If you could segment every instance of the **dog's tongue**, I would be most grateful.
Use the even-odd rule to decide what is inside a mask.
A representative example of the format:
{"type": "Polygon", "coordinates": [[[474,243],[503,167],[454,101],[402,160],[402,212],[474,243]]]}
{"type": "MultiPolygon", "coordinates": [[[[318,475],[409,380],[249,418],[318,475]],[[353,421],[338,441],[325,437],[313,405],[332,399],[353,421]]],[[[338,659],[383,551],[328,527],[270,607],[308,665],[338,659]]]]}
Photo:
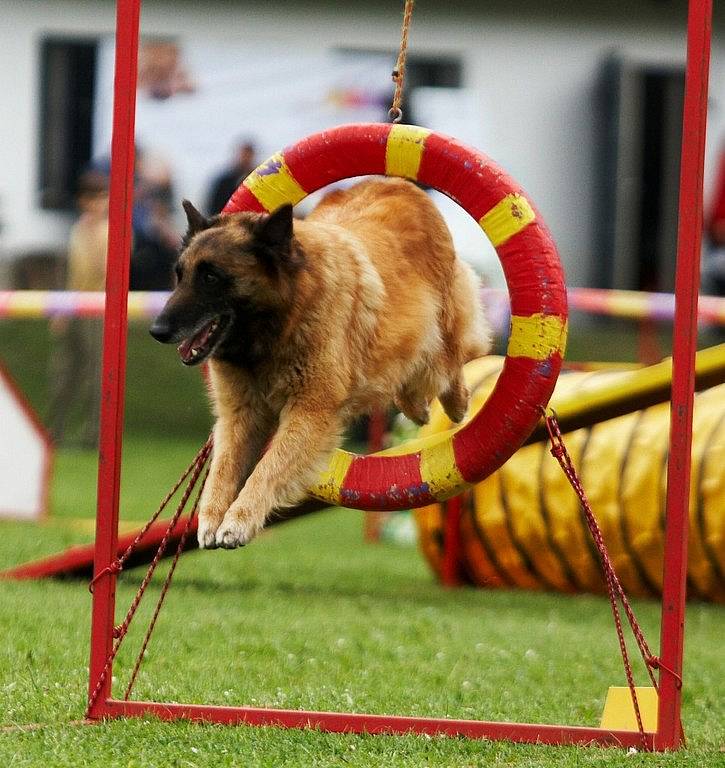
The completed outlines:
{"type": "Polygon", "coordinates": [[[201,351],[207,343],[213,322],[211,322],[205,326],[195,335],[183,341],[178,345],[177,350],[180,356],[184,362],[191,362],[196,356],[194,353],[195,349],[201,351]]]}

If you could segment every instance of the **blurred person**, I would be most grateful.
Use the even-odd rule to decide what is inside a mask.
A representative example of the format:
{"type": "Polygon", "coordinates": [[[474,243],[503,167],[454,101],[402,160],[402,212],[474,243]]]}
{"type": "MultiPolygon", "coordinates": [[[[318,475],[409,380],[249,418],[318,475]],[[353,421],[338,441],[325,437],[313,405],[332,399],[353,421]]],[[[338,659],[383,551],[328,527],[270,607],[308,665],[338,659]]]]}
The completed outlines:
{"type": "Polygon", "coordinates": [[[130,289],[135,290],[169,290],[173,283],[173,268],[181,241],[172,214],[174,193],[171,170],[165,163],[157,158],[151,158],[137,147],[136,154],[135,187],[133,213],[133,243],[130,272],[130,289]]]}
{"type": "Polygon", "coordinates": [[[249,140],[245,140],[238,143],[231,166],[218,174],[211,183],[206,204],[206,211],[208,215],[214,215],[220,213],[223,208],[241,183],[257,165],[255,144],[249,140]]]}
{"type": "MultiPolygon", "coordinates": [[[[81,446],[91,448],[97,446],[100,403],[100,373],[102,349],[103,322],[101,318],[55,317],[49,326],[55,342],[51,359],[51,396],[49,410],[49,428],[55,443],[64,443],[70,414],[75,408],[80,415],[79,440],[81,446]]],[[[108,176],[99,170],[89,170],[79,180],[78,200],[79,217],[71,229],[68,246],[66,291],[104,291],[105,285],[108,227],[108,176]]]]}
{"type": "Polygon", "coordinates": [[[138,74],[138,87],[140,91],[150,98],[157,100],[165,100],[179,93],[186,94],[193,93],[196,87],[194,81],[184,65],[182,52],[176,41],[165,39],[142,40],[139,53],[138,74]]]}

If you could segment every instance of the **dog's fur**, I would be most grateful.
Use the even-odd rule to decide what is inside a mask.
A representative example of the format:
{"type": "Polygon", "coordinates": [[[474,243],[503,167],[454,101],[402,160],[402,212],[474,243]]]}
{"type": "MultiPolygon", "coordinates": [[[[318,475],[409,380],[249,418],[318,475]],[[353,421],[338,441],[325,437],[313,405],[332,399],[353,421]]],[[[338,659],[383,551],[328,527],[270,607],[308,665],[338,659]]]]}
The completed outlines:
{"type": "Polygon", "coordinates": [[[178,285],[150,331],[159,341],[178,342],[182,360],[190,365],[209,357],[210,384],[216,419],[212,464],[200,505],[198,538],[201,548],[232,548],[250,541],[274,509],[299,502],[330,453],[339,445],[345,423],[352,417],[391,402],[417,423],[427,422],[429,403],[437,395],[450,419],[461,421],[468,405],[468,392],[462,378],[462,364],[489,351],[489,332],[479,304],[476,280],[471,268],[456,258],[448,227],[426,194],[407,181],[381,178],[364,181],[349,189],[328,194],[306,220],[293,220],[291,205],[284,206],[272,214],[238,213],[206,219],[187,201],[183,201],[190,226],[177,265],[178,285]]]}

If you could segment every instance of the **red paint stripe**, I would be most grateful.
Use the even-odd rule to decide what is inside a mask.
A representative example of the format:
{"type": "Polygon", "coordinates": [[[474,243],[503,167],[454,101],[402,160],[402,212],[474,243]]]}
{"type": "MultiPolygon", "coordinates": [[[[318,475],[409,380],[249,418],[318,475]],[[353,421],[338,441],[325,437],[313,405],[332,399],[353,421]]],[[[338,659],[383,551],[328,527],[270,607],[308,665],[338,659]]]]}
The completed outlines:
{"type": "Polygon", "coordinates": [[[519,185],[505,173],[487,156],[449,137],[434,133],[427,137],[418,175],[418,180],[443,192],[461,205],[477,221],[509,193],[522,193],[519,185]]]}
{"type": "MultiPolygon", "coordinates": [[[[312,135],[285,149],[282,154],[293,178],[308,193],[343,179],[373,174],[384,175],[387,140],[391,126],[384,124],[363,124],[342,126],[312,135]]],[[[234,193],[222,212],[229,213],[248,210],[262,213],[266,210],[243,183],[234,193]]]]}
{"type": "Polygon", "coordinates": [[[546,227],[536,220],[525,229],[515,235],[497,249],[509,290],[512,315],[527,316],[537,313],[567,317],[567,298],[563,275],[555,245],[546,227]]]}
{"type": "Polygon", "coordinates": [[[538,361],[528,358],[507,358],[495,388],[481,411],[468,425],[454,435],[453,445],[456,464],[464,479],[470,483],[478,482],[499,468],[520,446],[541,418],[540,407],[546,405],[553,391],[562,362],[560,353],[556,353],[546,360],[538,361]]]}
{"type": "Polygon", "coordinates": [[[242,184],[238,187],[222,210],[224,214],[244,211],[265,212],[265,208],[257,199],[248,188],[242,184]]]}
{"type": "Polygon", "coordinates": [[[341,489],[341,505],[359,509],[398,510],[431,503],[434,499],[429,492],[427,483],[423,482],[420,470],[420,457],[418,453],[391,457],[369,456],[359,456],[354,459],[347,473],[341,489]]]}
{"type": "MultiPolygon", "coordinates": [[[[457,202],[477,221],[487,213],[507,195],[514,193],[526,195],[517,183],[500,169],[491,159],[453,139],[432,133],[427,139],[418,176],[419,180],[444,192],[457,202]]],[[[538,312],[566,316],[566,299],[562,273],[555,244],[538,211],[536,220],[497,249],[511,293],[512,313],[527,316],[538,312]]]]}
{"type": "Polygon", "coordinates": [[[346,125],[312,135],[285,149],[283,153],[285,161],[293,176],[303,189],[310,192],[342,179],[371,174],[384,174],[387,139],[392,126],[384,124],[363,124],[361,125],[346,125]]]}

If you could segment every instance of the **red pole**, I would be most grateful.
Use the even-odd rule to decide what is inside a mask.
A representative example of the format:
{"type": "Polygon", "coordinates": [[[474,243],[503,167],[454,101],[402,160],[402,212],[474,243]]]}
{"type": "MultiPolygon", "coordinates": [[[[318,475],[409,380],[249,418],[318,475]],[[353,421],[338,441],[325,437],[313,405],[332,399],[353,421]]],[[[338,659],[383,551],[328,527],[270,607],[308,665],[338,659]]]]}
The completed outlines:
{"type": "Polygon", "coordinates": [[[700,255],[703,220],[703,172],[706,129],[711,31],[712,0],[690,0],[688,14],[687,61],[684,104],[679,207],[678,249],[676,279],[670,438],[660,652],[661,661],[659,710],[656,749],[675,749],[682,744],[681,713],[681,684],[684,632],[691,462],[692,420],[694,392],[694,364],[697,341],[697,310],[700,276],[700,255]]]}
{"type": "MultiPolygon", "coordinates": [[[[101,573],[115,560],[117,550],[118,516],[126,363],[127,319],[127,301],[132,234],[131,225],[134,167],[134,136],[140,0],[117,0],[113,127],[111,157],[110,199],[102,380],[96,532],[94,575],[101,573]]],[[[93,692],[102,677],[105,663],[112,646],[115,609],[115,574],[107,571],[107,576],[96,583],[93,595],[89,692],[93,692]]],[[[109,673],[88,715],[101,716],[111,689],[111,677],[109,673]]]]}

